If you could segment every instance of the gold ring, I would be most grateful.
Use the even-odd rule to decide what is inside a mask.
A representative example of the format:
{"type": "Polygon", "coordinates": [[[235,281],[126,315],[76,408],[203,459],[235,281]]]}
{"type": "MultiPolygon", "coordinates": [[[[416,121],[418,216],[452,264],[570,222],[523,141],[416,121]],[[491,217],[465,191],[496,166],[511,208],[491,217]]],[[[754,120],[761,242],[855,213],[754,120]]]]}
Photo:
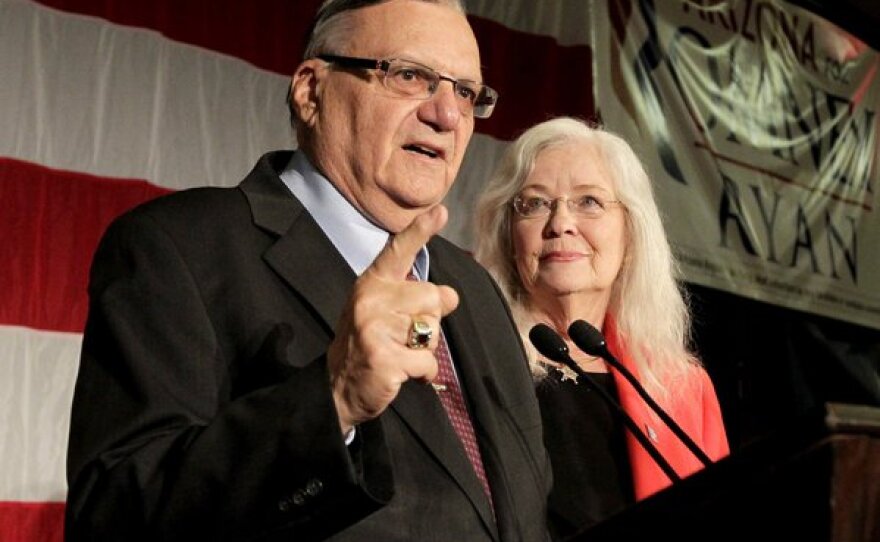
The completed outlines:
{"type": "Polygon", "coordinates": [[[433,333],[433,331],[429,324],[422,320],[413,317],[410,328],[407,346],[412,349],[423,349],[428,347],[433,333]]]}

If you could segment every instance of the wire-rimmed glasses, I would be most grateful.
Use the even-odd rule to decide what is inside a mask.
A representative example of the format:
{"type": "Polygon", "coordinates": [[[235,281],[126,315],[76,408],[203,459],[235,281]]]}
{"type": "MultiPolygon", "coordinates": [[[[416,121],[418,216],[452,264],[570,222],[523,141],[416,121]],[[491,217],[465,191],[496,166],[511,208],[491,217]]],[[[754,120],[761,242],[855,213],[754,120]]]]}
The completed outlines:
{"type": "Polygon", "coordinates": [[[441,81],[447,81],[452,84],[461,113],[484,119],[490,117],[498,100],[498,93],[490,87],[481,83],[464,79],[457,79],[444,75],[429,67],[413,61],[402,59],[372,59],[326,54],[320,54],[317,58],[343,67],[380,70],[384,73],[383,82],[385,87],[403,96],[419,99],[428,99],[436,92],[441,81]]]}
{"type": "Polygon", "coordinates": [[[581,195],[572,197],[566,196],[551,198],[535,195],[528,195],[518,194],[512,201],[513,208],[517,215],[524,218],[535,218],[549,216],[551,212],[556,210],[559,202],[564,201],[569,211],[577,216],[588,218],[600,218],[608,209],[618,206],[622,206],[622,201],[605,199],[595,195],[581,195]]]}

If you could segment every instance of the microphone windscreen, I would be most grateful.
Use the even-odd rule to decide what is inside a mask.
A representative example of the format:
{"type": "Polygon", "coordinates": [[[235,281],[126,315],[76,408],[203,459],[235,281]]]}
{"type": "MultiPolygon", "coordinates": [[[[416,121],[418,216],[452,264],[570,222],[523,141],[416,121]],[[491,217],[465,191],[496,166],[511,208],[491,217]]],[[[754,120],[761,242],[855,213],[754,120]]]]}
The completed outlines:
{"type": "Polygon", "coordinates": [[[606,342],[604,337],[600,331],[584,320],[576,320],[570,326],[568,330],[569,336],[574,343],[581,349],[588,354],[594,356],[604,356],[606,348],[606,342]]]}
{"type": "Polygon", "coordinates": [[[551,360],[564,363],[568,358],[568,348],[563,340],[552,328],[545,324],[537,324],[530,329],[529,334],[530,340],[537,350],[543,355],[551,360]]]}

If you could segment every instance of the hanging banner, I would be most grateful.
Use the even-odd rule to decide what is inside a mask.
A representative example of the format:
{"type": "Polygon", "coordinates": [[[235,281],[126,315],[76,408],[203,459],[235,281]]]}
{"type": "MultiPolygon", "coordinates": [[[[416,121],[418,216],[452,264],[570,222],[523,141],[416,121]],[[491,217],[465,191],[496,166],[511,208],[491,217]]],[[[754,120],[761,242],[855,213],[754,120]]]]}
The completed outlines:
{"type": "Polygon", "coordinates": [[[627,138],[636,148],[653,179],[669,236],[687,281],[763,301],[880,329],[880,219],[878,215],[877,112],[880,107],[877,52],[822,18],[780,0],[662,1],[613,0],[595,3],[596,98],[600,115],[607,128],[627,138]]]}

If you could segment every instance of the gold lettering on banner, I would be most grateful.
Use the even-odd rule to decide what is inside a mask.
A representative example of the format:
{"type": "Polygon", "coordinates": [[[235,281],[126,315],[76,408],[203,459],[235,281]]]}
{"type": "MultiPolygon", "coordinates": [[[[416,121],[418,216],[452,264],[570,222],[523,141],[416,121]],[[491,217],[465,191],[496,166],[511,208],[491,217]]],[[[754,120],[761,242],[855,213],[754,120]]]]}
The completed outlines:
{"type": "MultiPolygon", "coordinates": [[[[739,161],[744,168],[759,166],[742,162],[744,149],[752,149],[776,157],[780,162],[774,166],[765,160],[758,172],[770,175],[778,181],[871,211],[873,190],[870,184],[875,168],[877,122],[875,112],[861,102],[861,94],[850,97],[835,94],[792,67],[785,59],[799,51],[808,69],[815,69],[812,24],[797,23],[799,17],[787,15],[768,3],[738,2],[739,15],[773,12],[779,20],[790,22],[779,25],[777,35],[789,40],[791,50],[774,53],[743,40],[716,43],[697,26],[681,26],[671,29],[664,44],[665,56],[680,92],[703,136],[695,145],[713,153],[716,160],[739,161]]],[[[749,37],[744,19],[732,19],[736,13],[729,7],[721,28],[740,28],[738,36],[749,37]]],[[[693,0],[682,3],[688,13],[694,6],[708,3],[693,0]]],[[[705,22],[711,23],[720,17],[711,16],[705,22]]],[[[767,37],[766,29],[755,35],[767,37]]],[[[764,44],[780,43],[775,40],[764,44]]]]}
{"type": "Polygon", "coordinates": [[[797,15],[790,15],[768,2],[745,0],[730,6],[728,1],[696,0],[687,0],[681,3],[683,12],[695,14],[704,24],[711,25],[741,36],[752,43],[761,42],[766,43],[775,50],[785,47],[789,48],[796,56],[800,64],[815,72],[819,71],[816,61],[814,21],[810,20],[803,20],[797,15]]]}
{"type": "Polygon", "coordinates": [[[880,328],[880,296],[873,268],[880,264],[877,187],[880,120],[876,113],[880,103],[880,62],[876,51],[817,15],[784,0],[690,0],[642,2],[619,0],[608,4],[612,21],[626,22],[607,34],[610,41],[608,98],[617,98],[620,108],[609,107],[612,125],[638,140],[651,155],[651,166],[663,204],[672,209],[671,240],[690,280],[805,310],[813,310],[880,328]],[[693,220],[703,220],[705,227],[694,229],[693,220]]]}
{"type": "Polygon", "coordinates": [[[782,192],[776,191],[769,192],[766,186],[758,184],[749,185],[747,190],[742,190],[738,183],[726,175],[722,177],[724,186],[719,207],[719,246],[724,249],[743,250],[750,255],[775,264],[791,267],[806,266],[813,274],[850,282],[855,285],[858,280],[858,254],[857,219],[851,216],[839,213],[807,211],[809,203],[784,197],[782,192]],[[762,219],[749,221],[747,217],[757,215],[762,219]]]}

